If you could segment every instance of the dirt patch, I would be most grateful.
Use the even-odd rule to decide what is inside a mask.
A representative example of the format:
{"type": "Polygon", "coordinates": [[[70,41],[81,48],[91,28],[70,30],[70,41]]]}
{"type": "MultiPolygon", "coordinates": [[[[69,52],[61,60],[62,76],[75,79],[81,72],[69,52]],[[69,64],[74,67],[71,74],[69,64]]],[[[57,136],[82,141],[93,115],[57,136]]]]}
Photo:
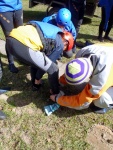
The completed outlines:
{"type": "Polygon", "coordinates": [[[96,124],[90,129],[89,129],[86,139],[86,140],[93,148],[93,150],[113,150],[113,132],[108,128],[102,125],[98,125],[96,124]]]}

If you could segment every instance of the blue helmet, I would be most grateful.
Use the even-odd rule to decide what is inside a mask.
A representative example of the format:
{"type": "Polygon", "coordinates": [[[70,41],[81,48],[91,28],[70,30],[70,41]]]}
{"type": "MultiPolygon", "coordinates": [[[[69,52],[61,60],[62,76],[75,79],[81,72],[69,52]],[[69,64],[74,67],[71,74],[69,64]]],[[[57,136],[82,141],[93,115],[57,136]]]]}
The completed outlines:
{"type": "Polygon", "coordinates": [[[57,24],[61,26],[65,26],[68,25],[71,20],[71,13],[68,9],[64,8],[63,8],[59,10],[56,17],[57,24]]]}

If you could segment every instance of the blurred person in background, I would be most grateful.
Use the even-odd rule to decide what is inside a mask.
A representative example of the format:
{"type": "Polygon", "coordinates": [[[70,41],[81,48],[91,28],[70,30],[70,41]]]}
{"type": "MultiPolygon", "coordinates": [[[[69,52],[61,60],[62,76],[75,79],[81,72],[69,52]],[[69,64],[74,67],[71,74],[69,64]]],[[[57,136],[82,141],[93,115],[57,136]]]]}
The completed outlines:
{"type": "Polygon", "coordinates": [[[83,22],[83,20],[85,12],[86,4],[86,0],[70,0],[70,8],[72,15],[73,13],[72,20],[75,26],[76,30],[76,36],[77,38],[80,28],[80,27],[83,22]]]}
{"type": "Polygon", "coordinates": [[[101,22],[99,26],[99,31],[98,40],[101,42],[105,41],[103,40],[105,39],[111,41],[113,41],[113,38],[108,36],[110,35],[109,34],[112,28],[113,22],[113,0],[99,0],[98,6],[101,7],[102,16],[101,17],[101,22]],[[103,36],[103,32],[105,32],[104,38],[103,36]]]}

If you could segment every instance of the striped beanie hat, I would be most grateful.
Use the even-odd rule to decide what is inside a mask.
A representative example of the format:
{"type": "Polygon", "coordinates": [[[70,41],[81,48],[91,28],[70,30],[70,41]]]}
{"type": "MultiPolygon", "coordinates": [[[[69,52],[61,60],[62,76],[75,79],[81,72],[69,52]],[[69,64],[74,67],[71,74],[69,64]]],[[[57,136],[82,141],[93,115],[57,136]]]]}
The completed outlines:
{"type": "Polygon", "coordinates": [[[91,75],[93,70],[92,63],[91,65],[90,59],[86,58],[77,58],[71,61],[66,65],[65,74],[66,82],[69,84],[74,85],[83,83],[87,81],[91,75]]]}

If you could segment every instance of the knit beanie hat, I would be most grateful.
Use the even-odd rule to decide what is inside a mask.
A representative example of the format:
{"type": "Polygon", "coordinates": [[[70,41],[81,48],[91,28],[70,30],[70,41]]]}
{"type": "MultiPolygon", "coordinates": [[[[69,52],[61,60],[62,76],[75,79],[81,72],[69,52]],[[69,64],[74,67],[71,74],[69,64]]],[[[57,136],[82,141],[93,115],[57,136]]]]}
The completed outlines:
{"type": "Polygon", "coordinates": [[[88,81],[88,80],[92,73],[93,69],[90,59],[86,58],[77,58],[69,62],[66,66],[65,73],[65,77],[68,84],[73,85],[80,84],[88,81]]]}

